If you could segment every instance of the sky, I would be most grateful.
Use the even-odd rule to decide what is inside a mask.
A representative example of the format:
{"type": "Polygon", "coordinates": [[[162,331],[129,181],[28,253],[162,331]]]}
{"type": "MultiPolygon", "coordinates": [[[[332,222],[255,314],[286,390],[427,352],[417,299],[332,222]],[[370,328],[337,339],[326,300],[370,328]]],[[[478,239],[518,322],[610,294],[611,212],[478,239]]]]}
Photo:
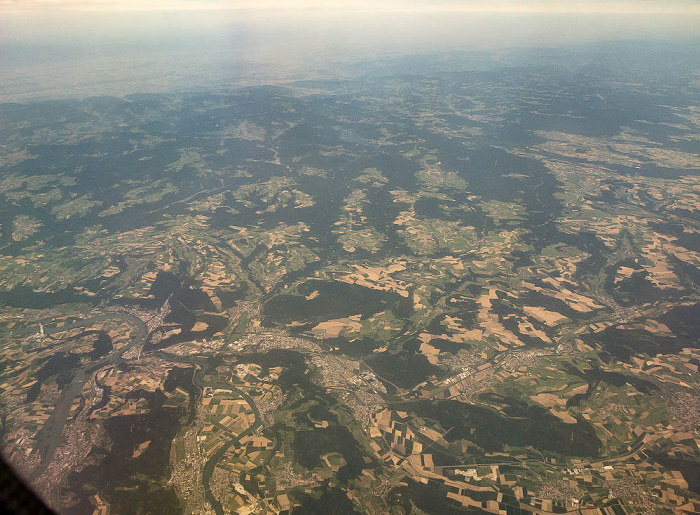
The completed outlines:
{"type": "Polygon", "coordinates": [[[700,12],[700,4],[695,0],[497,0],[294,0],[121,0],[0,0],[0,10],[19,12],[38,10],[111,12],[115,11],[236,10],[252,9],[257,10],[316,10],[329,11],[350,10],[359,11],[420,12],[567,12],[594,13],[639,13],[684,14],[700,12]]]}

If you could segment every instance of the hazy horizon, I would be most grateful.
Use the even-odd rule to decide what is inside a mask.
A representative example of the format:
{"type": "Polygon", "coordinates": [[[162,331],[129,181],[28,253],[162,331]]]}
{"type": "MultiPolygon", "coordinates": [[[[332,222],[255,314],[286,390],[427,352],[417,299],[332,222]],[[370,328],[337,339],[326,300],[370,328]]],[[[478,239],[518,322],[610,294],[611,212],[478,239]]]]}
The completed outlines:
{"type": "Polygon", "coordinates": [[[343,78],[353,64],[403,56],[443,54],[451,52],[487,52],[498,61],[500,53],[529,48],[549,48],[607,41],[664,41],[696,48],[700,11],[693,2],[599,2],[594,0],[565,2],[454,1],[429,4],[425,2],[340,2],[335,8],[324,2],[291,2],[285,9],[275,8],[275,2],[263,3],[261,9],[247,9],[245,3],[225,3],[217,0],[168,2],[133,3],[95,2],[17,2],[0,0],[0,100],[86,96],[94,94],[124,94],[141,91],[157,92],[180,88],[273,83],[310,78],[343,78]]]}

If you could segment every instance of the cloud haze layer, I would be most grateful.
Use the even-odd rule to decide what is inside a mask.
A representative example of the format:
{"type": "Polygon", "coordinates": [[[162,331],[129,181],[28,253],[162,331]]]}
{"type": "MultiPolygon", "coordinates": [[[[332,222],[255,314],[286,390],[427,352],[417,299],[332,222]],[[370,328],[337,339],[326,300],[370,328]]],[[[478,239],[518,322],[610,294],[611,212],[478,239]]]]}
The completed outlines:
{"type": "Polygon", "coordinates": [[[666,2],[635,0],[492,0],[393,1],[389,0],[288,0],[231,1],[217,0],[0,0],[0,100],[31,95],[63,96],[168,90],[176,87],[233,84],[279,83],[305,77],[345,77],[355,62],[376,62],[398,56],[439,54],[449,52],[492,52],[529,47],[547,47],[613,40],[679,41],[700,35],[700,3],[681,0],[666,2]]]}

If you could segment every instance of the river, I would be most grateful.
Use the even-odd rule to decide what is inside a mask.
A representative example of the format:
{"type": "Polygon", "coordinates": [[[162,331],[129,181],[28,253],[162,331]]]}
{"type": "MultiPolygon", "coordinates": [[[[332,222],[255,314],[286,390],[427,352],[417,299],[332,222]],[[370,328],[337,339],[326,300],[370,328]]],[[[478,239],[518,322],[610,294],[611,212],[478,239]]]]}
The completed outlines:
{"type": "MultiPolygon", "coordinates": [[[[41,456],[40,465],[30,474],[30,480],[34,481],[41,476],[51,462],[57,449],[61,442],[61,436],[74,400],[79,395],[91,373],[106,365],[124,362],[122,355],[136,345],[144,343],[148,332],[146,326],[142,320],[130,313],[106,313],[74,322],[61,327],[45,327],[44,331],[46,335],[57,333],[80,327],[88,327],[97,322],[108,320],[124,320],[134,323],[138,329],[137,333],[129,343],[121,349],[112,351],[106,356],[84,367],[73,369],[73,377],[71,383],[65,387],[55,408],[37,435],[37,446],[41,456]]],[[[33,332],[28,327],[26,333],[33,332]]]]}

